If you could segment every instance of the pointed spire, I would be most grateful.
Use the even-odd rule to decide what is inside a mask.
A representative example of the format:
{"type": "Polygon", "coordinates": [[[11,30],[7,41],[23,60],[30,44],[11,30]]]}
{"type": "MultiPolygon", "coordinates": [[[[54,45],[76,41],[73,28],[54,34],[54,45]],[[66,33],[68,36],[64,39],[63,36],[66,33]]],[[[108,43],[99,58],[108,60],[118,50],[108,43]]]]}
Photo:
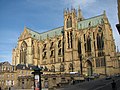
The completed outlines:
{"type": "Polygon", "coordinates": [[[117,52],[119,52],[119,49],[117,45],[117,52]]]}
{"type": "Polygon", "coordinates": [[[70,12],[68,7],[67,10],[68,14],[70,12]]]}
{"type": "Polygon", "coordinates": [[[109,22],[106,14],[106,11],[104,9],[103,14],[104,23],[108,23],[109,22]]]}
{"type": "Polygon", "coordinates": [[[78,11],[78,21],[82,21],[84,19],[82,15],[81,8],[80,10],[80,6],[79,4],[78,11]]]}
{"type": "Polygon", "coordinates": [[[67,14],[67,10],[65,8],[64,10],[64,15],[66,15],[67,14]]]}
{"type": "Polygon", "coordinates": [[[103,14],[106,15],[106,11],[104,9],[103,14]]]}

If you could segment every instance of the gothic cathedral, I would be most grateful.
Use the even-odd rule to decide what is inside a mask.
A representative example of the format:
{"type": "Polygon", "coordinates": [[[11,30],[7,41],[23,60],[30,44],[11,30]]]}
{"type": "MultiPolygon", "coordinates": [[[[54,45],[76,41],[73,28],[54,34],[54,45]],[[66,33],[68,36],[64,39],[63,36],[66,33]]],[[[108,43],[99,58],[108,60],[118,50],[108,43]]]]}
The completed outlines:
{"type": "Polygon", "coordinates": [[[110,75],[117,73],[120,71],[120,63],[117,57],[116,56],[116,50],[111,27],[107,17],[105,11],[101,15],[93,17],[86,19],[82,16],[81,9],[75,10],[77,9],[72,8],[71,10],[68,9],[64,11],[64,26],[52,29],[52,30],[46,32],[40,33],[37,32],[29,28],[25,27],[23,32],[19,37],[17,46],[13,49],[12,56],[12,64],[14,65],[23,64],[27,64],[38,65],[43,66],[45,71],[50,74],[61,73],[79,72],[82,75],[91,75],[95,73],[99,74],[110,75]]]}

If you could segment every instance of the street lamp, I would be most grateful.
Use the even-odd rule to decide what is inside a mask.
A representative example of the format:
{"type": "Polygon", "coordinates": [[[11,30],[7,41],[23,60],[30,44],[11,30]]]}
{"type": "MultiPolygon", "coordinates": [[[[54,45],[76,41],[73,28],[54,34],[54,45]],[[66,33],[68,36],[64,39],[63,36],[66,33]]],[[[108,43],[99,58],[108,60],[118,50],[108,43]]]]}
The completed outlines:
{"type": "Polygon", "coordinates": [[[116,26],[118,30],[118,31],[120,35],[120,24],[117,24],[116,26]]]}
{"type": "Polygon", "coordinates": [[[43,74],[43,72],[41,72],[42,68],[39,68],[37,65],[34,69],[34,72],[31,73],[34,74],[34,90],[42,90],[41,83],[41,74],[43,74]]]}

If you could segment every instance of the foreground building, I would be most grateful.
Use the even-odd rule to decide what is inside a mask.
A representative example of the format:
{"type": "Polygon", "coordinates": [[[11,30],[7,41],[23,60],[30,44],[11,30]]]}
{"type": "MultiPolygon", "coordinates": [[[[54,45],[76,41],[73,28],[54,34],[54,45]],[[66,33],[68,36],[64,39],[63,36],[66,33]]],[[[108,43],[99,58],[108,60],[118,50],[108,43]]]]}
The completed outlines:
{"type": "Polygon", "coordinates": [[[74,9],[69,10],[65,10],[64,13],[64,26],[56,28],[46,32],[40,33],[37,32],[29,28],[25,27],[23,32],[19,37],[17,46],[13,50],[12,65],[25,64],[40,65],[45,68],[46,72],[45,74],[56,74],[60,73],[63,74],[72,72],[76,72],[82,74],[80,75],[85,75],[90,76],[94,74],[95,73],[102,75],[111,75],[119,72],[120,68],[118,59],[116,57],[116,50],[114,41],[113,36],[112,29],[109,22],[105,12],[105,10],[103,14],[93,17],[86,19],[83,18],[80,8],[79,7],[78,12],[74,9]]]}
{"type": "Polygon", "coordinates": [[[12,65],[8,62],[1,62],[0,65],[0,86],[2,90],[8,90],[8,88],[21,89],[30,89],[34,87],[34,78],[32,74],[30,73],[32,73],[34,68],[36,67],[32,65],[17,64],[19,65],[16,66],[12,65]]]}
{"type": "Polygon", "coordinates": [[[83,74],[92,75],[93,73],[106,74],[110,75],[118,72],[119,64],[118,66],[118,61],[116,58],[116,50],[111,27],[105,12],[101,15],[86,19],[84,19],[81,13],[81,9],[78,9],[78,15],[76,15],[77,10],[76,12],[76,9],[66,10],[64,12],[64,26],[56,28],[46,32],[40,33],[37,32],[25,27],[23,32],[21,35],[18,40],[18,44],[14,50],[13,48],[13,53],[12,64],[14,65],[23,64],[27,64],[40,65],[44,67],[49,71],[54,72],[61,72],[65,73],[74,72],[80,72],[80,74],[83,74]]]}
{"type": "Polygon", "coordinates": [[[10,87],[15,87],[17,84],[17,79],[16,66],[11,65],[9,62],[1,62],[0,65],[0,87],[5,90],[6,89],[8,89],[10,87]]]}

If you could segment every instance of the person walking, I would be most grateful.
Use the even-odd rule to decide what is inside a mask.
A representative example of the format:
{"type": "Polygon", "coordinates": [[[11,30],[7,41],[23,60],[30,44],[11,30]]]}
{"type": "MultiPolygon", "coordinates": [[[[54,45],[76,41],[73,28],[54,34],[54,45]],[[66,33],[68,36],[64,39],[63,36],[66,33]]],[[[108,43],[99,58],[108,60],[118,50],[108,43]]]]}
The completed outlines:
{"type": "Polygon", "coordinates": [[[112,86],[112,90],[117,90],[116,86],[116,82],[113,80],[111,84],[112,86]]]}

